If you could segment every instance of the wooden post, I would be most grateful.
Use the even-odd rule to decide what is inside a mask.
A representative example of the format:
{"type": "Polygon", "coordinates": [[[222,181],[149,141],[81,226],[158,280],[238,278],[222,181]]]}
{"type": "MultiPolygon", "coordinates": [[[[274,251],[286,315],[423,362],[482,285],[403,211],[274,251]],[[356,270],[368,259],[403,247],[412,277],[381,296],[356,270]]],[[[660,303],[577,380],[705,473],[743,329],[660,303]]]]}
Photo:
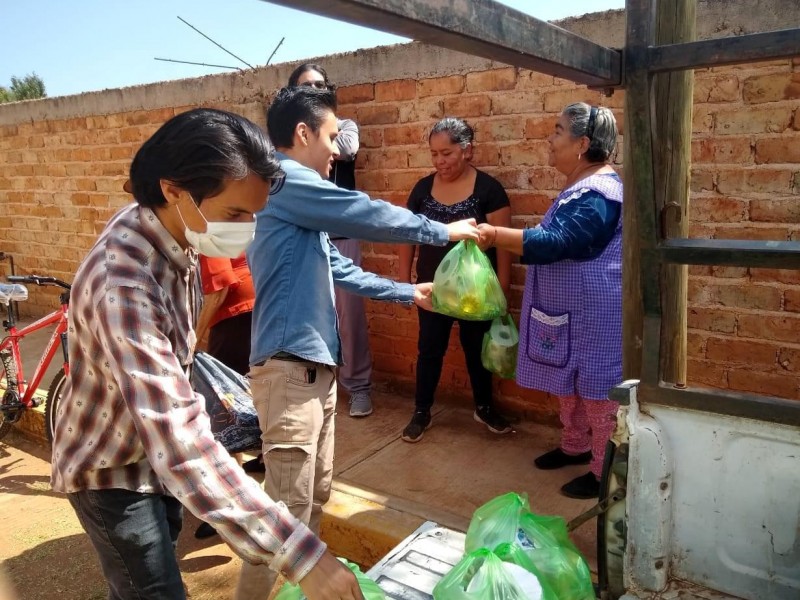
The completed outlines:
{"type": "Polygon", "coordinates": [[[637,199],[635,181],[633,174],[634,165],[631,138],[627,124],[629,120],[626,116],[634,113],[630,100],[630,95],[626,95],[625,105],[626,127],[623,137],[624,183],[623,240],[623,379],[641,379],[642,360],[643,306],[640,271],[640,245],[639,241],[637,199]]]}
{"type": "MultiPolygon", "coordinates": [[[[654,78],[655,118],[653,137],[653,158],[657,212],[663,238],[688,238],[688,222],[690,179],[693,87],[694,73],[690,70],[658,74],[654,78]]],[[[687,285],[688,267],[684,265],[663,265],[662,272],[661,372],[662,380],[683,387],[686,383],[687,321],[687,285]]],[[[655,37],[657,45],[695,41],[696,34],[696,0],[659,0],[656,14],[655,37]]]]}

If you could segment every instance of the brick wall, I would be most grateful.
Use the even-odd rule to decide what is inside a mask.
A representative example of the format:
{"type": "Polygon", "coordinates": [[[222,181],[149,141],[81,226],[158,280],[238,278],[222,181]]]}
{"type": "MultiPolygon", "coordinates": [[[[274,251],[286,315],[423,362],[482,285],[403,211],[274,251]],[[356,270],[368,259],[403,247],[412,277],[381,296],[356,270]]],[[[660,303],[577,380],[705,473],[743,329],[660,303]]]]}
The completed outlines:
{"type": "MultiPolygon", "coordinates": [[[[362,148],[357,161],[359,186],[370,194],[402,206],[412,185],[431,170],[425,134],[434,121],[445,115],[465,116],[476,129],[475,165],[500,179],[511,196],[514,226],[523,227],[536,224],[563,183],[561,175],[547,166],[547,137],[561,108],[567,103],[583,100],[612,107],[624,131],[623,93],[608,98],[563,80],[417,44],[411,44],[319,59],[339,83],[340,114],[360,123],[362,148]]],[[[232,109],[263,125],[266,95],[284,82],[294,65],[280,65],[243,74],[231,74],[0,107],[0,251],[13,253],[19,272],[44,272],[69,280],[109,216],[131,199],[121,190],[133,152],[165,119],[194,105],[232,109]]],[[[697,71],[695,85],[691,235],[697,237],[795,240],[800,233],[800,150],[800,60],[697,71]]],[[[689,376],[693,383],[797,398],[800,372],[800,273],[764,269],[692,268],[689,289],[689,376]]],[[[417,328],[415,311],[370,300],[368,316],[377,379],[408,393],[412,390],[417,328]]],[[[506,405],[539,419],[553,419],[556,405],[544,395],[498,381],[499,396],[506,405]]],[[[470,400],[468,380],[455,332],[439,390],[470,400]]],[[[394,278],[397,273],[397,247],[364,243],[365,268],[394,278]]],[[[56,290],[31,290],[31,301],[22,306],[26,314],[40,314],[56,305],[56,290]]],[[[518,316],[525,271],[522,265],[513,265],[511,309],[518,316]]]]}

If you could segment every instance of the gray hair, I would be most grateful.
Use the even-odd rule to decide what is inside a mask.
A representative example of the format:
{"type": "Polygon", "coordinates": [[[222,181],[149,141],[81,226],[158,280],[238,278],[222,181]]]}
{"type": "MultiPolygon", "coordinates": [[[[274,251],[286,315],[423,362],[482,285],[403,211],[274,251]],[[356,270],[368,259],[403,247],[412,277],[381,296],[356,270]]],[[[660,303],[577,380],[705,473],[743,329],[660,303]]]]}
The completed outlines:
{"type": "Polygon", "coordinates": [[[472,143],[474,138],[474,132],[471,126],[465,120],[454,117],[445,117],[436,123],[431,130],[429,137],[429,141],[434,134],[441,133],[445,133],[449,136],[451,143],[457,144],[463,148],[472,143]]]}
{"type": "Polygon", "coordinates": [[[590,141],[589,147],[584,155],[589,162],[596,163],[606,162],[613,153],[616,146],[618,133],[615,119],[611,110],[605,107],[594,107],[582,102],[578,102],[567,106],[562,112],[569,120],[569,133],[573,138],[588,137],[590,141]],[[590,117],[593,109],[597,110],[593,121],[590,128],[590,117]]]}

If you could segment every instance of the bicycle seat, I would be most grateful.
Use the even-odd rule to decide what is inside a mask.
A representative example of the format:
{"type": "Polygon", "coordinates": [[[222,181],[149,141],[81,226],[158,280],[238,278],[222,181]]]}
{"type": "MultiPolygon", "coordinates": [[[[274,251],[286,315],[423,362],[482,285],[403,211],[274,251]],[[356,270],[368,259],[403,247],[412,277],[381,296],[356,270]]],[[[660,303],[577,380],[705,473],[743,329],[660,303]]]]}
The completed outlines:
{"type": "Polygon", "coordinates": [[[8,305],[10,301],[24,301],[28,299],[28,290],[24,285],[18,284],[10,284],[0,283],[0,304],[8,305]]]}

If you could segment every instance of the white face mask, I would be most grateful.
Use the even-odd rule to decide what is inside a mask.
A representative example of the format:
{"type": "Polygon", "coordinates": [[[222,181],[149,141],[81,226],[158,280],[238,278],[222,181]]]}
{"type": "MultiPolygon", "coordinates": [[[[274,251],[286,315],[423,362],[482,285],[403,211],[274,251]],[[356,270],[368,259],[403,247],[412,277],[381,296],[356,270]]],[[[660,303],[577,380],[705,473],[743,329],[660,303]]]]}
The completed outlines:
{"type": "Polygon", "coordinates": [[[178,212],[184,225],[184,231],[187,241],[198,253],[210,257],[218,257],[235,258],[242,254],[254,239],[256,227],[255,216],[253,221],[244,223],[240,222],[227,222],[207,221],[195,203],[197,211],[206,223],[206,232],[197,232],[188,228],[178,207],[178,212]]]}

